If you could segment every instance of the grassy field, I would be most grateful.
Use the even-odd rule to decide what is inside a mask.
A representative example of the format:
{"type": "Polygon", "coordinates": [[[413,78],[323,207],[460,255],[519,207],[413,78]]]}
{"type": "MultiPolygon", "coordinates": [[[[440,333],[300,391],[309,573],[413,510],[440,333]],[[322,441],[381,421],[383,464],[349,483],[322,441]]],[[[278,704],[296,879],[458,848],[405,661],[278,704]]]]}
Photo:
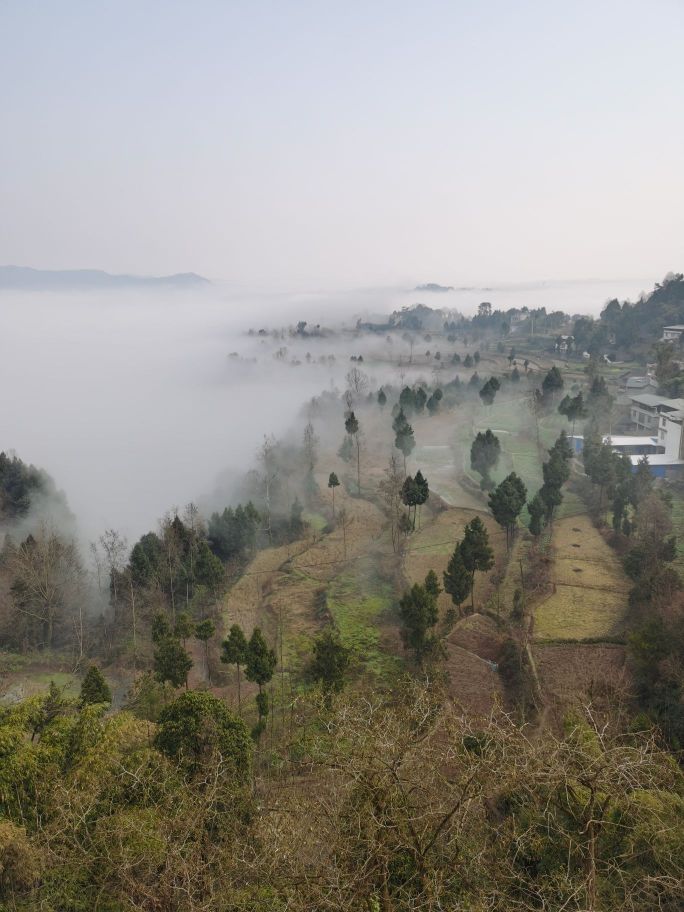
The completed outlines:
{"type": "Polygon", "coordinates": [[[382,678],[395,673],[401,668],[401,660],[395,655],[390,654],[384,647],[383,627],[389,620],[389,615],[394,603],[394,595],[391,585],[379,577],[370,560],[364,564],[350,569],[336,576],[330,583],[327,590],[327,606],[340,632],[342,643],[351,650],[354,662],[358,664],[366,671],[382,678]]]}
{"type": "Polygon", "coordinates": [[[679,574],[684,578],[684,494],[680,491],[676,489],[672,489],[673,496],[672,501],[672,513],[673,531],[676,536],[677,542],[677,557],[673,565],[679,574]]]}
{"type": "Polygon", "coordinates": [[[552,540],[554,593],[537,607],[535,613],[534,634],[536,641],[606,639],[619,638],[623,635],[629,585],[618,559],[597,531],[588,517],[579,515],[557,520],[554,525],[552,540]]]}

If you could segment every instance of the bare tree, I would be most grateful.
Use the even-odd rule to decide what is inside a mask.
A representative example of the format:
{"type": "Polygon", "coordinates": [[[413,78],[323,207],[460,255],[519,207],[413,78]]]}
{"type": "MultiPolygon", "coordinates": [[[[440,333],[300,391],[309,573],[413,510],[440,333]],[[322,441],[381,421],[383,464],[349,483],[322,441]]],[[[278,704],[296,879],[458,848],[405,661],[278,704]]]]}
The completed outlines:
{"type": "Polygon", "coordinates": [[[104,561],[108,573],[115,615],[117,616],[119,596],[119,577],[122,572],[128,550],[127,540],[119,532],[113,529],[107,529],[100,538],[99,542],[104,554],[104,561]]]}
{"type": "Polygon", "coordinates": [[[357,367],[353,367],[347,372],[346,379],[348,388],[352,393],[354,397],[358,400],[366,393],[369,388],[370,382],[368,375],[357,367]]]}
{"type": "Polygon", "coordinates": [[[403,514],[401,497],[404,480],[404,476],[400,469],[396,456],[392,454],[389,461],[388,467],[385,471],[385,476],[379,485],[379,489],[386,506],[390,521],[390,527],[392,544],[395,554],[398,549],[401,537],[400,519],[403,514]]]}
{"type": "Polygon", "coordinates": [[[53,529],[44,524],[20,545],[8,544],[7,563],[13,581],[12,588],[13,606],[20,621],[24,637],[31,645],[51,649],[55,644],[56,627],[63,638],[68,625],[72,628],[79,662],[84,653],[84,612],[86,591],[85,575],[74,541],[63,541],[53,529]]]}

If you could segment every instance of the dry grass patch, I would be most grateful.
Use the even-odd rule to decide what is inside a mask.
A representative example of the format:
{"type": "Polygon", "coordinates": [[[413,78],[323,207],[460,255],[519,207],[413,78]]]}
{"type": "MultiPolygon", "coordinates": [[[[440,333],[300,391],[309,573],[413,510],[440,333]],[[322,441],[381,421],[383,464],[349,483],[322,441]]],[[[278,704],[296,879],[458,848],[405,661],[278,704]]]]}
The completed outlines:
{"type": "Polygon", "coordinates": [[[447,642],[447,656],[445,664],[449,682],[449,689],[451,697],[468,715],[485,717],[490,713],[496,704],[505,705],[505,691],[500,677],[495,669],[486,660],[459,646],[447,642]]]}
{"type": "Polygon", "coordinates": [[[554,525],[552,540],[552,565],[551,576],[556,590],[535,609],[534,633],[536,640],[575,640],[617,637],[623,634],[628,594],[630,585],[617,558],[587,516],[571,516],[557,521],[554,525]]]}
{"type": "Polygon", "coordinates": [[[626,648],[616,644],[536,644],[533,648],[533,654],[544,692],[553,698],[565,704],[575,701],[590,702],[608,689],[621,688],[627,683],[626,648]]]}

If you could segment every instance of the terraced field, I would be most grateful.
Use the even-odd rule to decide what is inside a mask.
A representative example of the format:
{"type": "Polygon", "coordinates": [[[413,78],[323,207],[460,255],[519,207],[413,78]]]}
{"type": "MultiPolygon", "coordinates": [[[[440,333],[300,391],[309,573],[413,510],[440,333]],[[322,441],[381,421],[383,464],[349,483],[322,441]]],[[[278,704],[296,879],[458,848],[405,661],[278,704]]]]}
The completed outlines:
{"type": "Polygon", "coordinates": [[[618,558],[606,543],[587,516],[575,515],[555,521],[552,535],[553,579],[556,591],[535,609],[534,638],[538,641],[551,641],[601,639],[619,639],[623,636],[628,595],[630,586],[618,558]]]}

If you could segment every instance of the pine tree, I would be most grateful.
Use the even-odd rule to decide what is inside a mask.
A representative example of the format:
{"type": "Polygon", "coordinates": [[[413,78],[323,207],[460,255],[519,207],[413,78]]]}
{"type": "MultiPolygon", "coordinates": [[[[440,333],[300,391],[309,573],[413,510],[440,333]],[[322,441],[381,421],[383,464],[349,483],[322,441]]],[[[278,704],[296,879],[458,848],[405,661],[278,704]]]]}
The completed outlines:
{"type": "Polygon", "coordinates": [[[214,636],[216,629],[214,622],[209,617],[197,623],[195,627],[195,637],[204,644],[205,663],[207,674],[207,679],[211,684],[211,677],[209,663],[209,640],[214,636]]]}
{"type": "Polygon", "coordinates": [[[461,543],[461,555],[465,567],[471,574],[471,608],[474,612],[474,580],[476,572],[485,572],[493,567],[494,561],[493,551],[489,544],[489,537],[486,527],[477,515],[464,529],[464,537],[461,543]]]}
{"type": "MultiPolygon", "coordinates": [[[[420,508],[426,503],[429,498],[429,486],[428,481],[419,469],[415,476],[414,481],[416,492],[416,504],[420,515],[420,508]]],[[[415,507],[414,509],[414,521],[415,519],[415,507]]]]}
{"type": "Polygon", "coordinates": [[[405,646],[413,650],[416,660],[420,663],[434,643],[428,632],[435,626],[438,617],[437,606],[437,596],[439,589],[435,574],[423,585],[415,584],[403,594],[399,604],[399,611],[402,624],[401,636],[405,646]]]}
{"type": "Polygon", "coordinates": [[[378,393],[377,400],[379,405],[381,409],[384,409],[387,401],[387,397],[383,389],[381,388],[378,393]]]}
{"type": "Polygon", "coordinates": [[[444,586],[445,591],[450,595],[455,606],[460,610],[462,603],[466,600],[472,589],[472,575],[467,569],[463,561],[461,550],[461,542],[458,542],[455,547],[443,576],[444,586]]]}
{"type": "MultiPolygon", "coordinates": [[[[402,452],[404,460],[404,471],[406,474],[406,460],[413,450],[415,446],[415,439],[413,429],[404,418],[404,423],[396,433],[395,442],[395,446],[402,452]]],[[[402,411],[399,415],[403,415],[402,411]]]]}
{"type": "Polygon", "coordinates": [[[245,673],[247,680],[258,684],[259,692],[257,699],[257,705],[259,720],[254,733],[258,736],[263,731],[265,718],[268,713],[268,698],[261,688],[271,680],[277,664],[277,658],[274,650],[268,647],[260,628],[256,627],[253,632],[247,646],[245,673]]]}
{"type": "Polygon", "coordinates": [[[195,626],[190,616],[187,612],[180,612],[174,626],[174,636],[182,641],[184,648],[187,639],[193,635],[195,630],[195,626]]]}
{"type": "Polygon", "coordinates": [[[313,656],[308,669],[308,675],[311,679],[320,683],[328,703],[332,693],[338,693],[343,689],[346,675],[350,663],[351,651],[342,645],[339,632],[332,627],[328,627],[314,640],[313,649],[313,656]]]}
{"type": "Polygon", "coordinates": [[[151,635],[152,641],[156,644],[171,635],[171,629],[167,618],[165,614],[158,612],[153,616],[151,628],[151,635]]]}
{"type": "Polygon", "coordinates": [[[329,476],[328,483],[328,488],[331,489],[332,495],[332,506],[333,522],[335,519],[335,488],[340,485],[339,479],[335,472],[331,472],[329,476]]]}
{"type": "Polygon", "coordinates": [[[481,475],[481,488],[488,491],[493,485],[491,478],[491,472],[497,464],[500,456],[500,441],[489,428],[484,432],[478,432],[471,446],[470,460],[472,469],[481,475]]]}
{"type": "Polygon", "coordinates": [[[80,692],[80,702],[81,706],[92,704],[111,703],[112,699],[111,691],[101,671],[96,665],[91,664],[82,682],[80,692]]]}
{"type": "Polygon", "coordinates": [[[159,641],[154,653],[154,665],[155,677],[162,683],[167,681],[177,688],[183,685],[188,686],[188,674],[193,665],[193,661],[187,653],[178,639],[168,636],[159,641]]]}
{"type": "Polygon", "coordinates": [[[527,491],[523,481],[514,473],[510,473],[490,495],[489,500],[489,505],[496,522],[506,530],[507,550],[510,549],[518,517],[526,501],[527,491]]]}
{"type": "Polygon", "coordinates": [[[241,712],[241,675],[240,668],[246,663],[247,657],[248,642],[242,629],[239,625],[235,624],[231,626],[228,637],[223,641],[222,646],[221,662],[225,664],[236,664],[237,672],[238,696],[238,708],[241,712]]]}
{"type": "Polygon", "coordinates": [[[528,504],[528,510],[530,517],[530,521],[529,528],[531,533],[536,537],[540,535],[542,531],[544,518],[547,512],[547,507],[539,491],[528,504]]]}
{"type": "Polygon", "coordinates": [[[345,429],[348,435],[355,439],[357,460],[357,475],[358,493],[361,494],[360,469],[360,427],[359,422],[352,410],[347,415],[345,421],[345,429]]]}

